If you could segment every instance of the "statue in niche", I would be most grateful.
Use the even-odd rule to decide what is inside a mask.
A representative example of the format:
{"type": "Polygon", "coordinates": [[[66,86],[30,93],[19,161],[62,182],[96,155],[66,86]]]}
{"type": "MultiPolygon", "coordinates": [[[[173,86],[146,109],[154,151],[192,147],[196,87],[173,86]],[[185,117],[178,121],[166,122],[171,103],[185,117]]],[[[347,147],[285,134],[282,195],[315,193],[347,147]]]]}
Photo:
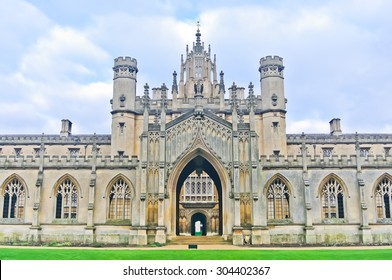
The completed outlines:
{"type": "Polygon", "coordinates": [[[197,85],[195,82],[194,87],[194,91],[195,95],[202,95],[203,91],[203,84],[200,83],[200,79],[197,83],[197,85]]]}

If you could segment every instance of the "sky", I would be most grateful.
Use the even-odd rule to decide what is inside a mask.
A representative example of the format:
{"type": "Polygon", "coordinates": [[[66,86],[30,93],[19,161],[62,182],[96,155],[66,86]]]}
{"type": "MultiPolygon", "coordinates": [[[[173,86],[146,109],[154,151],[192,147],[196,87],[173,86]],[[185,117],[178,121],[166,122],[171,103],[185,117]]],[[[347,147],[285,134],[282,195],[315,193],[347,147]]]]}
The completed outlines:
{"type": "Polygon", "coordinates": [[[73,134],[111,134],[110,100],[112,95],[113,59],[119,56],[130,56],[138,60],[138,95],[143,95],[143,84],[148,83],[152,89],[165,83],[171,87],[173,70],[179,71],[181,54],[185,53],[186,45],[195,42],[196,22],[200,21],[201,38],[217,58],[217,71],[224,70],[226,87],[234,82],[246,88],[251,81],[254,85],[256,94],[260,95],[260,76],[258,70],[260,58],[269,55],[278,55],[284,58],[285,92],[287,100],[287,133],[329,133],[329,120],[340,117],[343,133],[392,133],[392,35],[392,0],[342,0],[310,1],[284,0],[280,1],[232,0],[198,0],[135,1],[129,0],[104,1],[92,0],[0,0],[0,134],[59,134],[61,126],[61,119],[70,119],[73,123],[73,134]]]}

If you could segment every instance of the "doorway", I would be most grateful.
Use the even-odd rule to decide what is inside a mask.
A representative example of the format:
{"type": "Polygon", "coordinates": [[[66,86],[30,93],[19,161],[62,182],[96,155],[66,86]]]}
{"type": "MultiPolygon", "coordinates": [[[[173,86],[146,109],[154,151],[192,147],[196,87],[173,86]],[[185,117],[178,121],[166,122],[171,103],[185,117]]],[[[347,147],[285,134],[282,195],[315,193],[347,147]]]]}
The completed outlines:
{"type": "Polygon", "coordinates": [[[218,174],[215,168],[203,157],[198,155],[189,162],[180,173],[177,183],[176,194],[176,235],[184,235],[188,234],[195,235],[195,222],[199,221],[203,224],[202,231],[202,235],[207,235],[207,233],[217,235],[222,235],[222,185],[218,174]],[[190,187],[190,192],[188,196],[184,188],[184,184],[189,181],[190,175],[195,181],[195,194],[193,194],[192,185],[190,187]],[[208,212],[211,220],[207,219],[206,215],[198,212],[190,217],[187,214],[197,209],[203,209],[208,212]],[[211,180],[213,188],[212,192],[209,192],[208,187],[208,178],[211,180]],[[207,176],[206,181],[206,194],[204,191],[203,183],[204,177],[202,176],[207,176]],[[210,194],[215,198],[212,201],[208,199],[210,194]],[[201,180],[200,189],[200,193],[198,186],[198,180],[201,180]],[[213,227],[208,229],[207,225],[213,225],[213,227]],[[196,173],[199,179],[195,178],[196,173]],[[189,201],[185,200],[189,197],[189,201]]]}
{"type": "Polygon", "coordinates": [[[191,216],[191,235],[193,236],[197,235],[201,235],[205,236],[207,233],[207,220],[205,215],[201,213],[197,213],[191,216]]]}

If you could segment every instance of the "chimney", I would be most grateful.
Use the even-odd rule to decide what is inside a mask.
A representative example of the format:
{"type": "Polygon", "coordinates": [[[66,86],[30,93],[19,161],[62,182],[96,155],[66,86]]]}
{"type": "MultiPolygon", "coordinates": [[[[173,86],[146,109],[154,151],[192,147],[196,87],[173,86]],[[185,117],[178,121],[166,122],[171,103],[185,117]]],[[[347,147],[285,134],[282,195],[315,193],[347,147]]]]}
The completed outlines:
{"type": "Polygon", "coordinates": [[[340,123],[340,119],[338,118],[334,118],[329,122],[330,126],[330,134],[336,136],[338,136],[342,134],[341,126],[340,123]]]}
{"type": "Polygon", "coordinates": [[[64,119],[60,122],[62,123],[61,127],[60,136],[63,137],[67,137],[71,135],[72,126],[72,122],[71,121],[67,119],[64,119]]]}

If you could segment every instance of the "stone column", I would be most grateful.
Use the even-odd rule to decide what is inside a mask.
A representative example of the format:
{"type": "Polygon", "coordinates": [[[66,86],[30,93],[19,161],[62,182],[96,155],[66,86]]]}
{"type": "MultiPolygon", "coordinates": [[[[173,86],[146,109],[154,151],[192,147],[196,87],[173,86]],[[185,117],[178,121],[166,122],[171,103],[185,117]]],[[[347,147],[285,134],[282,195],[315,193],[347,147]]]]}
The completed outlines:
{"type": "Polygon", "coordinates": [[[164,223],[165,209],[165,164],[166,142],[166,117],[167,101],[167,97],[166,93],[168,89],[164,83],[161,88],[161,123],[160,127],[159,148],[159,176],[158,199],[158,226],[156,229],[156,233],[155,242],[162,244],[166,244],[166,228],[164,223]]]}
{"type": "Polygon", "coordinates": [[[356,133],[356,142],[355,146],[356,150],[356,156],[357,172],[356,174],[359,193],[360,202],[361,210],[361,224],[359,230],[360,230],[361,242],[363,244],[372,244],[373,242],[371,230],[368,223],[367,204],[365,198],[364,191],[365,187],[365,183],[362,177],[361,163],[360,152],[360,145],[358,140],[358,136],[356,133]]]}
{"type": "Polygon", "coordinates": [[[244,241],[243,234],[243,229],[240,224],[240,197],[239,174],[239,150],[238,127],[238,114],[237,116],[238,102],[236,92],[237,88],[234,82],[231,88],[230,87],[231,93],[231,102],[232,114],[233,136],[233,180],[234,187],[233,185],[234,208],[234,216],[233,239],[233,245],[243,245],[244,241]]]}
{"type": "Polygon", "coordinates": [[[305,219],[306,219],[304,228],[305,232],[305,242],[308,244],[312,244],[316,243],[316,238],[315,229],[313,226],[312,208],[310,194],[310,188],[308,171],[307,166],[307,155],[306,138],[304,134],[302,134],[302,143],[301,148],[303,168],[302,175],[303,189],[304,193],[305,211],[305,219]]]}
{"type": "Polygon", "coordinates": [[[140,192],[140,196],[138,216],[138,220],[132,219],[132,226],[131,230],[130,243],[140,245],[146,245],[147,243],[146,211],[147,183],[147,176],[148,144],[148,136],[149,116],[150,102],[149,91],[149,87],[147,82],[144,87],[144,94],[142,98],[142,104],[144,109],[143,116],[143,132],[140,138],[140,149],[141,147],[140,156],[140,166],[137,171],[138,175],[136,180],[139,185],[140,192]]]}
{"type": "Polygon", "coordinates": [[[35,243],[40,243],[41,241],[41,229],[39,221],[39,211],[41,195],[41,190],[43,185],[44,171],[44,158],[45,148],[44,139],[44,135],[43,133],[41,138],[40,153],[40,162],[39,169],[36,182],[36,188],[34,198],[32,223],[30,228],[29,237],[30,242],[35,243]]]}
{"type": "Polygon", "coordinates": [[[94,208],[96,179],[97,175],[96,174],[96,163],[97,151],[96,136],[94,135],[93,145],[92,150],[92,168],[90,178],[88,197],[88,202],[87,225],[85,228],[84,243],[87,244],[91,244],[95,242],[95,238],[94,213],[94,208]]]}

